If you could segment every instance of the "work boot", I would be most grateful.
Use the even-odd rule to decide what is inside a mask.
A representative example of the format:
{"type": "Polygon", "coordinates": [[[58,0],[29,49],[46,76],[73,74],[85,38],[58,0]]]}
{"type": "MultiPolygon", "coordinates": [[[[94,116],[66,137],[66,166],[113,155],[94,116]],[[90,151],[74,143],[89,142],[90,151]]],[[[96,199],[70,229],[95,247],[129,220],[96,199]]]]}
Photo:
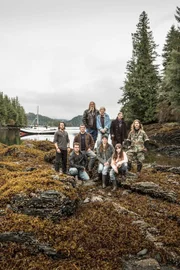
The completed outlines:
{"type": "Polygon", "coordinates": [[[106,175],[102,175],[102,187],[103,189],[106,188],[106,177],[107,179],[106,175]]]}
{"type": "Polygon", "coordinates": [[[117,184],[116,180],[113,180],[112,183],[113,188],[112,191],[115,191],[117,188],[117,184]]]}
{"type": "Polygon", "coordinates": [[[139,178],[141,174],[142,164],[143,163],[139,162],[137,164],[137,175],[139,178]]]}

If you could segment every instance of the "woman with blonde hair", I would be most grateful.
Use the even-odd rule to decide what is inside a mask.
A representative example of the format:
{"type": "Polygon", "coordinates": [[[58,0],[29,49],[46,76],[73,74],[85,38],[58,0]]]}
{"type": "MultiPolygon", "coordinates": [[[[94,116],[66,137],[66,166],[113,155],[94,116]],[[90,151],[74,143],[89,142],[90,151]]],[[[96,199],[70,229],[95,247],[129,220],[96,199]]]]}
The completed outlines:
{"type": "Polygon", "coordinates": [[[128,159],[126,153],[123,151],[122,146],[122,145],[118,143],[115,147],[115,151],[113,155],[112,154],[111,164],[112,170],[111,168],[110,175],[110,179],[112,182],[113,187],[113,191],[115,191],[117,188],[117,179],[116,179],[119,174],[120,174],[123,180],[127,179],[126,178],[127,169],[127,165],[128,159]]]}

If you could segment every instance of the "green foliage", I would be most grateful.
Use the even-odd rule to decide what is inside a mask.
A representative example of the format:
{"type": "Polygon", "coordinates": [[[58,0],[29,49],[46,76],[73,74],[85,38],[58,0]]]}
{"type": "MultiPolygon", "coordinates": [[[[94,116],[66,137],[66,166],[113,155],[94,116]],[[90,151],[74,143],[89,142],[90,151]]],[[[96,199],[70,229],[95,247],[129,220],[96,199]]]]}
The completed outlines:
{"type": "Polygon", "coordinates": [[[136,118],[140,119],[143,123],[148,123],[152,122],[156,120],[157,91],[160,80],[158,72],[158,66],[154,63],[156,59],[157,55],[155,50],[157,46],[156,45],[153,40],[152,32],[149,29],[149,20],[145,11],[140,16],[138,25],[136,33],[132,34],[132,41],[133,45],[132,58],[127,64],[126,78],[124,82],[124,86],[120,89],[123,91],[123,96],[118,103],[122,103],[123,107],[122,110],[125,115],[127,120],[131,121],[136,118]]]}
{"type": "Polygon", "coordinates": [[[176,17],[177,22],[179,22],[180,24],[180,8],[178,6],[176,9],[175,19],[176,17]]]}
{"type": "Polygon", "coordinates": [[[167,64],[170,62],[170,56],[173,50],[178,48],[179,42],[179,31],[176,29],[175,28],[174,24],[170,29],[170,30],[167,35],[166,38],[165,45],[164,43],[162,58],[163,56],[163,63],[162,63],[164,68],[163,72],[165,72],[167,64]]]}
{"type": "Polygon", "coordinates": [[[0,126],[23,126],[27,124],[27,121],[25,112],[23,107],[21,106],[19,102],[18,97],[14,98],[10,98],[6,95],[3,95],[3,92],[0,92],[0,126]]]}
{"type": "MultiPolygon", "coordinates": [[[[163,74],[162,81],[159,92],[158,115],[158,119],[160,122],[171,121],[179,121],[180,117],[180,30],[172,26],[166,37],[166,42],[164,46],[162,55],[163,59],[163,74]]],[[[180,8],[177,7],[176,13],[175,17],[178,22],[180,22],[180,8]]]]}
{"type": "Polygon", "coordinates": [[[176,105],[180,105],[180,52],[176,50],[173,50],[171,54],[171,60],[167,66],[167,67],[164,80],[165,80],[165,84],[168,86],[166,87],[173,90],[169,93],[170,100],[176,104],[176,105]]]}

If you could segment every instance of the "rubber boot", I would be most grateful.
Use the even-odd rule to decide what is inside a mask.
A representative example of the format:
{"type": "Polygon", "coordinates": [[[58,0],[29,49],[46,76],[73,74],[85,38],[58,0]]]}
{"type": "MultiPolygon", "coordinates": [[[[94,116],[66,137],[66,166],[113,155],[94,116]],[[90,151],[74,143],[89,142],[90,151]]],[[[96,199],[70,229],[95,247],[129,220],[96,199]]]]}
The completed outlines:
{"type": "Polygon", "coordinates": [[[107,179],[106,175],[102,175],[102,187],[103,189],[106,188],[106,177],[107,179]]]}
{"type": "Polygon", "coordinates": [[[115,191],[117,188],[117,184],[116,180],[113,180],[112,183],[113,188],[112,191],[115,191]]]}
{"type": "Polygon", "coordinates": [[[137,176],[140,177],[142,167],[142,163],[140,162],[138,162],[137,165],[137,176]]]}

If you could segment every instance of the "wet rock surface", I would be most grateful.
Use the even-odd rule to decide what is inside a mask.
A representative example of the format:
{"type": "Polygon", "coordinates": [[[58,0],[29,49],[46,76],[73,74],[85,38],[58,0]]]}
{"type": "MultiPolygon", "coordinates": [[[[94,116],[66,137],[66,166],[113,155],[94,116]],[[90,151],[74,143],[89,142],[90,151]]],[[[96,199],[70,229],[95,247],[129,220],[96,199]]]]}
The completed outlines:
{"type": "MultiPolygon", "coordinates": [[[[26,142],[23,146],[0,147],[1,172],[0,185],[0,260],[2,269],[36,269],[40,270],[59,269],[70,270],[74,269],[89,270],[105,269],[110,270],[149,270],[157,269],[168,270],[176,270],[180,268],[180,184],[179,167],[154,164],[145,164],[139,178],[136,173],[136,165],[124,181],[118,177],[118,187],[116,191],[112,192],[112,184],[109,180],[106,188],[102,189],[101,182],[97,176],[97,163],[95,166],[92,179],[88,181],[76,180],[68,175],[59,174],[54,171],[52,165],[54,157],[54,147],[50,142],[40,143],[26,142]]],[[[180,151],[178,147],[164,149],[164,154],[173,156],[172,152],[180,151]]]]}
{"type": "Polygon", "coordinates": [[[10,203],[10,206],[13,212],[20,213],[32,216],[38,216],[42,218],[46,218],[50,219],[55,222],[59,221],[62,217],[67,217],[73,215],[75,212],[78,204],[77,200],[72,200],[70,199],[62,193],[58,192],[55,190],[48,190],[42,192],[36,193],[32,193],[28,196],[20,194],[15,195],[12,199],[10,203]]]}

